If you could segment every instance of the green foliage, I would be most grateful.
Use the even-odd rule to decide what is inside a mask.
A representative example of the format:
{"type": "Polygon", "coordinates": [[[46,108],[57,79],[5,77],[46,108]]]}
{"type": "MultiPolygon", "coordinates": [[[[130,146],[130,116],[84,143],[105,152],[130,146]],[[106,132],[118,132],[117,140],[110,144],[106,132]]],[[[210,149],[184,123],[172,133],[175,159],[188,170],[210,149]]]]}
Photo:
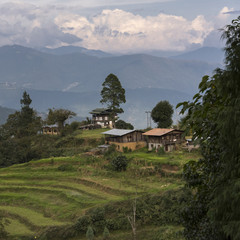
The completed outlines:
{"type": "Polygon", "coordinates": [[[161,101],[152,109],[151,116],[153,120],[153,121],[157,123],[159,128],[167,128],[171,126],[172,124],[172,120],[173,108],[168,101],[161,101]]]}
{"type": "Polygon", "coordinates": [[[107,227],[105,227],[103,233],[103,240],[107,240],[110,239],[110,233],[107,227]]]}
{"type": "Polygon", "coordinates": [[[83,232],[85,233],[87,231],[89,224],[90,226],[91,220],[90,216],[86,215],[78,219],[77,223],[74,226],[75,230],[78,232],[83,232]]]}
{"type": "Polygon", "coordinates": [[[94,232],[91,226],[89,226],[86,233],[86,236],[88,240],[93,240],[94,238],[94,232]]]}
{"type": "Polygon", "coordinates": [[[4,240],[7,239],[8,235],[5,229],[3,224],[3,220],[1,216],[0,217],[0,240],[4,240]]]}
{"type": "Polygon", "coordinates": [[[73,171],[74,169],[72,165],[70,164],[63,164],[59,166],[58,169],[60,171],[73,171]]]}
{"type": "Polygon", "coordinates": [[[165,152],[164,147],[159,147],[157,150],[157,154],[159,155],[163,155],[167,153],[165,152]]]}
{"type": "Polygon", "coordinates": [[[103,87],[101,93],[101,97],[103,98],[99,101],[102,102],[100,103],[107,104],[107,107],[111,110],[111,114],[110,117],[115,123],[115,115],[124,112],[120,105],[121,104],[126,102],[125,95],[125,90],[122,86],[118,78],[113,74],[109,74],[105,80],[102,85],[103,87]]]}
{"type": "Polygon", "coordinates": [[[126,123],[126,122],[122,120],[118,120],[115,124],[115,127],[118,129],[128,129],[133,130],[134,128],[132,124],[130,123],[126,123]]]}
{"type": "Polygon", "coordinates": [[[179,229],[173,226],[174,227],[167,226],[165,227],[161,227],[160,229],[155,235],[153,239],[154,240],[178,240],[176,239],[181,240],[181,239],[183,240],[183,233],[182,229],[179,229]]]}
{"type": "Polygon", "coordinates": [[[125,147],[123,147],[123,151],[124,153],[128,153],[132,151],[131,148],[125,147]]]}
{"type": "Polygon", "coordinates": [[[184,177],[187,181],[187,185],[193,192],[192,196],[188,199],[187,204],[183,210],[183,222],[185,229],[185,235],[186,239],[237,240],[240,236],[240,214],[238,205],[240,204],[238,193],[239,193],[240,145],[240,113],[239,109],[240,103],[240,64],[239,60],[240,56],[240,17],[232,21],[231,25],[226,26],[222,36],[226,41],[225,53],[226,57],[225,61],[226,65],[224,70],[216,69],[213,77],[204,76],[199,86],[199,92],[193,98],[193,102],[184,102],[178,105],[182,107],[182,113],[187,111],[186,124],[187,128],[192,128],[194,138],[198,138],[200,142],[203,156],[198,162],[189,162],[184,169],[184,177]]]}
{"type": "Polygon", "coordinates": [[[129,162],[126,156],[122,155],[117,155],[119,156],[114,157],[111,162],[111,164],[113,168],[114,171],[126,171],[128,163],[129,162]]]}
{"type": "Polygon", "coordinates": [[[40,132],[42,124],[41,119],[41,118],[37,116],[37,115],[31,107],[30,109],[30,105],[32,101],[26,91],[23,94],[23,98],[20,100],[21,104],[21,111],[17,111],[13,114],[10,114],[8,118],[6,123],[1,127],[1,131],[0,131],[3,138],[9,138],[13,136],[16,138],[18,138],[36,135],[39,130],[40,132]]]}
{"type": "Polygon", "coordinates": [[[37,157],[37,150],[32,148],[32,141],[37,135],[40,130],[42,125],[40,117],[39,118],[31,107],[30,109],[30,105],[32,101],[29,95],[25,92],[23,93],[23,97],[20,101],[21,105],[21,111],[17,111],[13,114],[9,115],[6,123],[0,127],[0,166],[9,166],[15,163],[22,163],[27,162],[37,157]]]}
{"type": "Polygon", "coordinates": [[[64,128],[64,124],[66,120],[76,115],[77,114],[69,110],[65,109],[49,109],[47,120],[47,123],[50,124],[57,124],[61,132],[64,128]]]}

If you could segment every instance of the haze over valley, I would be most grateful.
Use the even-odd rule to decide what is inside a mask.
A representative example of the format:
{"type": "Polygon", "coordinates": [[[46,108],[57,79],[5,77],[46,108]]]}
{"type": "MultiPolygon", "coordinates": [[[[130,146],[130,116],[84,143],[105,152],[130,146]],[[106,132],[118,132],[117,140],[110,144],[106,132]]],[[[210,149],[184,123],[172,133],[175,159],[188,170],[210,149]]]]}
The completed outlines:
{"type": "Polygon", "coordinates": [[[210,63],[202,61],[201,51],[207,59],[205,48],[197,49],[199,58],[192,52],[180,56],[164,57],[160,57],[144,54],[135,54],[115,56],[101,51],[97,51],[76,47],[65,47],[54,49],[42,49],[38,50],[17,45],[0,47],[0,69],[1,73],[0,80],[0,105],[9,108],[19,109],[20,105],[19,103],[23,90],[27,90],[30,94],[33,101],[33,107],[40,112],[45,112],[50,108],[68,108],[74,111],[81,117],[87,117],[92,109],[103,106],[99,103],[100,97],[101,85],[108,74],[111,73],[117,75],[126,91],[126,104],[123,106],[125,113],[119,117],[133,123],[135,127],[145,128],[145,111],[153,108],[158,101],[165,99],[175,106],[180,101],[190,100],[191,96],[195,92],[202,77],[207,74],[211,74],[216,67],[220,65],[222,61],[221,56],[223,53],[215,48],[209,48],[207,52],[211,59],[217,60],[210,63]]]}

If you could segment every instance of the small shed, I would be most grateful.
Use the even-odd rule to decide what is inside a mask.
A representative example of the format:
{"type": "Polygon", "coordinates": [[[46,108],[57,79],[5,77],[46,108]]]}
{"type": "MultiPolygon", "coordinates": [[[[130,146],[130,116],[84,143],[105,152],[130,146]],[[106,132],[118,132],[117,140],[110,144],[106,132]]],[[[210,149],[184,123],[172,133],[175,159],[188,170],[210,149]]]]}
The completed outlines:
{"type": "Polygon", "coordinates": [[[59,135],[60,133],[59,129],[57,125],[47,125],[43,126],[43,134],[52,135],[59,135]]]}
{"type": "Polygon", "coordinates": [[[151,150],[156,149],[156,150],[163,147],[165,151],[171,151],[175,149],[176,145],[181,143],[184,141],[182,137],[183,131],[175,129],[158,128],[154,128],[156,129],[153,129],[144,133],[143,135],[147,137],[147,141],[148,149],[151,150]]]}
{"type": "Polygon", "coordinates": [[[105,143],[108,144],[113,144],[117,146],[117,150],[119,151],[123,151],[125,147],[126,148],[133,150],[147,146],[146,145],[146,141],[144,140],[144,136],[141,134],[144,132],[137,130],[136,130],[116,129],[112,129],[108,131],[101,133],[105,135],[105,143]]]}

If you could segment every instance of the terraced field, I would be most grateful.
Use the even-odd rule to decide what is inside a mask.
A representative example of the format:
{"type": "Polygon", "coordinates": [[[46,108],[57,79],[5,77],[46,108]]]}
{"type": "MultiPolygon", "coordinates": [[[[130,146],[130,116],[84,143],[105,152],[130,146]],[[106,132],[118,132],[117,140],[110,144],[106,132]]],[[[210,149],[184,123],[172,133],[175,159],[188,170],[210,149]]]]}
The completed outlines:
{"type": "Polygon", "coordinates": [[[15,165],[8,168],[0,169],[0,211],[4,218],[4,222],[5,228],[13,239],[17,239],[21,236],[37,236],[38,233],[50,226],[66,226],[72,224],[90,208],[103,205],[110,202],[121,201],[135,196],[136,192],[140,195],[163,192],[170,189],[177,189],[183,185],[182,179],[178,176],[181,171],[182,164],[190,159],[196,159],[199,155],[192,153],[185,153],[179,152],[160,156],[154,153],[136,152],[126,154],[131,160],[128,168],[126,172],[116,172],[109,169],[109,162],[101,156],[93,156],[85,154],[72,157],[65,157],[44,159],[23,164],[15,165]]]}

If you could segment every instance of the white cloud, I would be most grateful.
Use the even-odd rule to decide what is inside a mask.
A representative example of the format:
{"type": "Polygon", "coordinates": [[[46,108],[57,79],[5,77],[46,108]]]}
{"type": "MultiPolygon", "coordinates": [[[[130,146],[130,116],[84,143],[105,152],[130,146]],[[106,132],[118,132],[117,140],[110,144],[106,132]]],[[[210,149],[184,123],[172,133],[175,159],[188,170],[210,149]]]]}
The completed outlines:
{"type": "Polygon", "coordinates": [[[213,24],[206,21],[203,16],[197,16],[193,21],[189,21],[181,16],[177,16],[164,14],[160,14],[156,16],[143,17],[122,10],[116,9],[114,10],[103,10],[102,13],[90,19],[76,15],[67,14],[56,17],[54,22],[66,33],[73,34],[82,39],[83,39],[82,46],[93,49],[99,49],[107,51],[136,51],[141,49],[178,50],[183,50],[191,44],[202,44],[205,38],[213,29],[213,24]]]}
{"type": "Polygon", "coordinates": [[[36,6],[31,4],[21,3],[7,3],[0,5],[0,45],[13,44],[19,44],[27,46],[32,46],[36,47],[60,45],[64,43],[66,44],[70,44],[81,41],[80,39],[73,35],[66,33],[62,32],[59,28],[54,22],[54,9],[40,8],[36,6]]]}
{"type": "MultiPolygon", "coordinates": [[[[135,52],[145,50],[184,50],[194,45],[202,45],[204,41],[213,31],[216,26],[214,21],[210,22],[206,20],[204,16],[200,15],[191,21],[181,16],[164,14],[162,13],[156,16],[142,16],[118,9],[112,10],[106,9],[97,15],[88,18],[79,14],[73,14],[67,7],[66,9],[52,5],[44,6],[40,7],[32,4],[22,3],[6,3],[0,5],[0,45],[13,44],[20,44],[25,46],[38,47],[56,47],[66,45],[71,45],[82,46],[91,49],[99,49],[104,51],[119,52],[135,52]]],[[[216,18],[216,22],[225,17],[224,11],[233,10],[229,8],[224,8],[216,18]]],[[[107,3],[114,3],[116,0],[108,0],[107,3]]],[[[144,0],[133,0],[133,2],[144,2],[144,0]]]]}
{"type": "Polygon", "coordinates": [[[233,8],[229,8],[226,6],[224,7],[223,7],[221,11],[219,13],[217,17],[217,19],[221,21],[222,23],[222,21],[224,22],[228,20],[229,19],[229,15],[227,13],[232,11],[234,10],[233,8]]]}

